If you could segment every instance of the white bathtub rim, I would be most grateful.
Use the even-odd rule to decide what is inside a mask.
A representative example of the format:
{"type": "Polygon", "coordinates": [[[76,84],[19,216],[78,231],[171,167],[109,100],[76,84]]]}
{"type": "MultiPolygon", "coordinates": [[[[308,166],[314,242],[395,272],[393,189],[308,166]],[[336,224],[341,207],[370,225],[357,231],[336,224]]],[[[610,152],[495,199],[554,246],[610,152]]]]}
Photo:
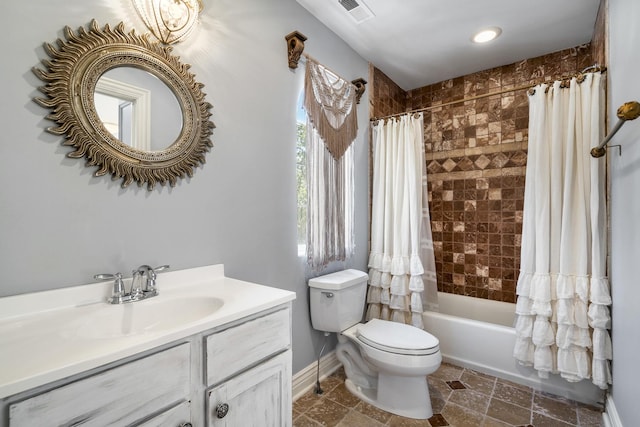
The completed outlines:
{"type": "Polygon", "coordinates": [[[426,305],[428,311],[450,315],[472,321],[479,321],[510,328],[514,326],[515,318],[515,310],[516,304],[505,302],[467,296],[442,292],[438,292],[438,304],[426,305]],[[466,308],[461,310],[460,304],[466,308]]]}

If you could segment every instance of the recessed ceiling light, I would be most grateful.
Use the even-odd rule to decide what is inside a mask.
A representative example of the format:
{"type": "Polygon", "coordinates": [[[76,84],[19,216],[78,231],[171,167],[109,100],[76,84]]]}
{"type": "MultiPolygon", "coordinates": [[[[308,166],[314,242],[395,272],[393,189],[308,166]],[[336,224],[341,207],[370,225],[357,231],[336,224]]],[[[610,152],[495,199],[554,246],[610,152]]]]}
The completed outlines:
{"type": "Polygon", "coordinates": [[[491,27],[482,30],[474,35],[472,39],[474,43],[485,43],[493,40],[499,36],[502,32],[501,28],[497,27],[491,27]]]}

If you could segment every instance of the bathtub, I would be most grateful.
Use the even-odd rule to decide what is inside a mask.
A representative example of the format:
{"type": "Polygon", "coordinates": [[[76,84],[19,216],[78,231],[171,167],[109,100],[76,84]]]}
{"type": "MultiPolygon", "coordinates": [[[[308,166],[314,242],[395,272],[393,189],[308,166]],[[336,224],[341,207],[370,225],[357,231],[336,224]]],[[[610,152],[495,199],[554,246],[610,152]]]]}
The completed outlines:
{"type": "Polygon", "coordinates": [[[595,404],[604,400],[604,392],[587,380],[576,383],[569,383],[558,375],[550,375],[550,379],[540,379],[534,369],[517,364],[512,355],[515,339],[515,329],[512,327],[515,315],[515,304],[469,297],[439,292],[439,312],[425,311],[423,315],[425,329],[439,339],[443,361],[534,388],[535,389],[589,404],[595,404]]]}

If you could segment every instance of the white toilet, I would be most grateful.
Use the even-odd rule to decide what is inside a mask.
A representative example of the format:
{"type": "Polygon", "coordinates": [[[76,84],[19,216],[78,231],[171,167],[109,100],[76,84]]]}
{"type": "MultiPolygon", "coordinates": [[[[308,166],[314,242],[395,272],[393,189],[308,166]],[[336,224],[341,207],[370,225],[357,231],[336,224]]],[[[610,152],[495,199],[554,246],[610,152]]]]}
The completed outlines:
{"type": "Polygon", "coordinates": [[[418,419],[427,419],[433,415],[426,376],[437,370],[442,360],[438,339],[424,330],[408,325],[377,319],[362,323],[365,302],[368,274],[357,270],[344,270],[309,280],[310,294],[310,306],[313,328],[320,331],[338,333],[337,358],[343,364],[347,378],[346,385],[349,391],[364,401],[381,409],[401,416],[418,419]]]}

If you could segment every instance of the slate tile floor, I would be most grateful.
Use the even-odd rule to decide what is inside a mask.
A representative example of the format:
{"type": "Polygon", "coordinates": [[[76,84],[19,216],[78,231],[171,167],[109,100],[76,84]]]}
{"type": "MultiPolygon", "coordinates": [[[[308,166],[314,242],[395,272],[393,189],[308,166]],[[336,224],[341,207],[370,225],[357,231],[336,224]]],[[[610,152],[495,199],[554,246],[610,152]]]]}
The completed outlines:
{"type": "Polygon", "coordinates": [[[585,427],[602,427],[601,408],[588,406],[534,390],[530,388],[449,364],[443,363],[439,370],[428,377],[434,416],[428,420],[415,420],[394,415],[380,410],[363,402],[351,394],[344,385],[344,371],[340,369],[320,383],[324,394],[318,396],[311,390],[293,403],[293,427],[335,426],[340,427],[439,427],[443,426],[462,427],[503,427],[507,426],[562,427],[574,426],[585,427]]]}

